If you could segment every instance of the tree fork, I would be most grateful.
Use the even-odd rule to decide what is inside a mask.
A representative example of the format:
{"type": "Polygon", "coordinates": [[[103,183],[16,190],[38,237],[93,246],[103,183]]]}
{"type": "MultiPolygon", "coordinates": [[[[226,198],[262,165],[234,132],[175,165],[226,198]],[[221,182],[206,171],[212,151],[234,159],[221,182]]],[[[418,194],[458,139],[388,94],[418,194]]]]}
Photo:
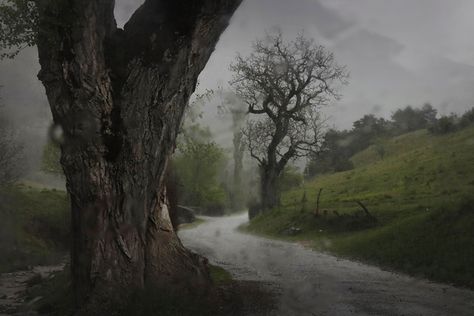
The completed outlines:
{"type": "Polygon", "coordinates": [[[75,300],[84,315],[110,313],[110,308],[118,309],[130,292],[149,284],[167,287],[178,286],[184,281],[189,286],[207,282],[205,270],[197,255],[192,254],[182,246],[171,225],[163,179],[169,157],[174,149],[176,136],[188,101],[195,88],[197,78],[210,56],[219,38],[241,0],[213,0],[185,1],[147,0],[134,14],[123,30],[116,27],[113,14],[114,0],[84,0],[54,1],[38,1],[40,15],[38,45],[41,68],[39,76],[45,87],[55,123],[63,129],[64,137],[61,147],[61,159],[71,200],[73,242],[72,246],[71,265],[75,300]]]}

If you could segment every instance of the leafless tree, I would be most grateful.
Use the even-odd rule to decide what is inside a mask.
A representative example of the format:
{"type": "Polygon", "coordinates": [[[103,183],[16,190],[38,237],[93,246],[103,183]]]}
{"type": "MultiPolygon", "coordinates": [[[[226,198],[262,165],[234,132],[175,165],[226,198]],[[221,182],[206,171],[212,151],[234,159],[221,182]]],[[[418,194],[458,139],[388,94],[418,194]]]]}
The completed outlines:
{"type": "Polygon", "coordinates": [[[277,188],[277,181],[286,164],[291,160],[320,150],[323,122],[321,114],[321,108],[340,96],[338,92],[339,85],[347,83],[348,74],[345,67],[337,64],[332,53],[301,34],[291,41],[284,41],[282,33],[278,31],[267,35],[264,39],[254,41],[253,52],[248,56],[237,56],[236,60],[231,66],[234,76],[231,83],[237,95],[245,101],[250,115],[244,135],[250,154],[259,164],[261,175],[261,195],[262,211],[274,207],[279,199],[277,188]]]}

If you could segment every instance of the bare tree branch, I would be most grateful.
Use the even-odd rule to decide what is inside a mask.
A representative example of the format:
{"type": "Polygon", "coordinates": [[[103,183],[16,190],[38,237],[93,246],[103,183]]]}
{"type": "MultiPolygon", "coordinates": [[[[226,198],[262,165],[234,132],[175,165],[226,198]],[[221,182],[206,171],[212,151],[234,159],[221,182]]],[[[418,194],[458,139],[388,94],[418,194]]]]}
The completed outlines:
{"type": "Polygon", "coordinates": [[[292,41],[284,41],[282,33],[278,31],[254,42],[252,54],[245,57],[239,55],[230,68],[234,73],[231,84],[237,95],[247,104],[249,116],[243,134],[251,157],[257,161],[261,170],[262,209],[272,208],[278,200],[276,187],[277,179],[290,160],[316,153],[321,150],[324,122],[320,114],[322,106],[329,105],[331,101],[340,98],[338,88],[347,82],[348,75],[345,67],[337,64],[332,53],[301,34],[292,41]]]}
{"type": "Polygon", "coordinates": [[[245,57],[239,55],[231,66],[234,76],[231,84],[236,92],[248,106],[249,123],[244,134],[252,157],[259,162],[275,166],[281,170],[289,160],[316,152],[320,149],[323,122],[319,113],[322,106],[328,105],[332,100],[340,98],[338,91],[341,84],[346,84],[348,75],[345,67],[337,64],[332,53],[301,34],[293,41],[285,42],[281,33],[277,31],[263,39],[257,40],[253,46],[254,50],[249,56],[245,57]],[[259,115],[264,115],[269,119],[260,119],[259,115]]]}

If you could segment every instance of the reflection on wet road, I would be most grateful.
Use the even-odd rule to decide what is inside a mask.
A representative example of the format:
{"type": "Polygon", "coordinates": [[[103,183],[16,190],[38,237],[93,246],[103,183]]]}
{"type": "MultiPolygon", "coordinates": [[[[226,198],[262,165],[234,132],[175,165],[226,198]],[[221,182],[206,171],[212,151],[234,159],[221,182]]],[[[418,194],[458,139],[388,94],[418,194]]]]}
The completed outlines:
{"type": "Polygon", "coordinates": [[[474,292],[445,285],[437,284],[382,270],[375,267],[339,258],[307,249],[300,245],[251,236],[237,231],[237,227],[247,221],[247,214],[241,214],[235,216],[216,218],[205,218],[207,222],[189,230],[180,231],[180,236],[184,244],[189,248],[209,258],[211,262],[220,265],[232,273],[236,279],[247,280],[258,280],[271,282],[279,295],[278,315],[368,315],[441,316],[450,315],[457,316],[474,316],[474,292]]]}

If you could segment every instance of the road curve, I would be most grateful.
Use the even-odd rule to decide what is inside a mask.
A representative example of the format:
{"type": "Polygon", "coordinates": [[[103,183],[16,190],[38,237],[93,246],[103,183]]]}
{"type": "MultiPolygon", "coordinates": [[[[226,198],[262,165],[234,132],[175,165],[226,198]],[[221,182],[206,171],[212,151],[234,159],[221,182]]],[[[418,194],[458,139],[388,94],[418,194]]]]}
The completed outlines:
{"type": "Polygon", "coordinates": [[[220,265],[232,273],[236,279],[265,281],[275,285],[279,297],[276,315],[333,315],[337,316],[352,315],[417,316],[474,316],[474,291],[456,288],[448,285],[434,283],[382,270],[376,267],[342,259],[329,255],[307,249],[297,244],[271,240],[241,233],[235,229],[247,221],[247,214],[217,218],[205,218],[206,222],[192,229],[184,230],[179,233],[184,244],[189,248],[209,258],[212,263],[220,265]]]}

